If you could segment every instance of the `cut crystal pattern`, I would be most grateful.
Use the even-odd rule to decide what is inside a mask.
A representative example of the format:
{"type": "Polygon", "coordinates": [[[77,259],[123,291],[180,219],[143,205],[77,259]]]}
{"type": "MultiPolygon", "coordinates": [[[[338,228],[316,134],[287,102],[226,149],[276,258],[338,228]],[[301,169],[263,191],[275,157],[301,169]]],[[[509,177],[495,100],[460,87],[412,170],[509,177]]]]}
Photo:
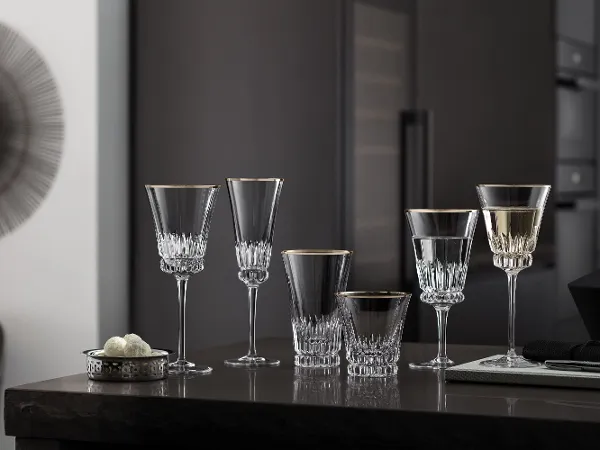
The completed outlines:
{"type": "Polygon", "coordinates": [[[238,265],[241,270],[267,271],[269,267],[272,249],[270,243],[266,242],[238,242],[235,247],[238,265]]]}
{"type": "Polygon", "coordinates": [[[339,315],[336,310],[334,313],[328,316],[317,317],[313,316],[305,316],[293,318],[292,323],[294,339],[294,346],[296,354],[296,365],[306,367],[325,367],[339,364],[339,352],[341,348],[341,331],[342,327],[339,315]]]}
{"type": "Polygon", "coordinates": [[[161,264],[161,270],[167,273],[179,273],[196,274],[203,270],[204,264],[204,257],[206,250],[206,239],[199,235],[168,233],[161,233],[157,232],[157,240],[158,252],[162,259],[161,264]]]}

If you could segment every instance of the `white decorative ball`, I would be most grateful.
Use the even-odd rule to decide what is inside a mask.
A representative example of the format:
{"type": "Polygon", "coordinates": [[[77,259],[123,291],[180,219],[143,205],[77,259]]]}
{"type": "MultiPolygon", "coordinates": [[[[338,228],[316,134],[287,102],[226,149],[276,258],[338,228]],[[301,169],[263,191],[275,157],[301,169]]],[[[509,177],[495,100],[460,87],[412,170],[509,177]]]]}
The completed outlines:
{"type": "Polygon", "coordinates": [[[131,340],[126,343],[124,350],[125,357],[136,357],[151,356],[151,347],[145,341],[139,340],[131,340]]]}
{"type": "Polygon", "coordinates": [[[117,336],[109,338],[106,342],[104,346],[104,355],[110,357],[120,357],[124,356],[124,350],[127,343],[124,338],[117,336]]]}
{"type": "Polygon", "coordinates": [[[126,334],[124,337],[125,341],[129,342],[136,341],[143,341],[141,337],[139,335],[132,333],[130,334],[126,334]]]}

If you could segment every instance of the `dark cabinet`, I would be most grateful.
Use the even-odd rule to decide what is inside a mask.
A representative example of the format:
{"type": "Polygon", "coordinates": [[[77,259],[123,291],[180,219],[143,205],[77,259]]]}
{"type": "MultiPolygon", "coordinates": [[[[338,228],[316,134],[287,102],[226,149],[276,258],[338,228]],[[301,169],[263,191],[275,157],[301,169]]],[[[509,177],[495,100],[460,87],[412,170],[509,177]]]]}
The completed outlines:
{"type": "Polygon", "coordinates": [[[594,48],[590,45],[579,43],[568,42],[564,40],[559,35],[559,39],[557,42],[557,65],[559,69],[567,70],[591,75],[596,73],[595,58],[594,48]]]}
{"type": "Polygon", "coordinates": [[[596,126],[595,119],[595,111],[596,95],[595,91],[582,88],[562,87],[557,88],[557,155],[559,159],[576,159],[595,160],[596,152],[594,139],[596,126]]]}
{"type": "Polygon", "coordinates": [[[596,0],[556,0],[556,22],[557,32],[559,36],[568,38],[593,45],[595,44],[595,16],[596,0]]]}

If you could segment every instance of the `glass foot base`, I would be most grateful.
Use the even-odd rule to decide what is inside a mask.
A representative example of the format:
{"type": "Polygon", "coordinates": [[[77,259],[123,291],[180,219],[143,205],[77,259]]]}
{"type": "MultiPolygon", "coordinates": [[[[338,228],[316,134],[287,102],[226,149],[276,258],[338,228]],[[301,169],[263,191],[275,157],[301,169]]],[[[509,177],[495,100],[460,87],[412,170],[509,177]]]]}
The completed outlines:
{"type": "Polygon", "coordinates": [[[323,356],[307,355],[296,355],[294,362],[295,366],[301,367],[314,368],[323,368],[336,367],[340,365],[340,359],[339,355],[327,355],[323,356]]]}
{"type": "Polygon", "coordinates": [[[233,359],[225,360],[224,364],[229,367],[251,368],[256,367],[274,367],[280,365],[280,361],[275,359],[270,359],[259,356],[254,357],[246,356],[242,356],[244,357],[233,359]]]}
{"type": "Polygon", "coordinates": [[[347,369],[348,375],[352,376],[375,377],[384,377],[393,376],[397,375],[398,368],[397,365],[387,365],[379,366],[356,364],[349,364],[347,369]]]}
{"type": "Polygon", "coordinates": [[[187,361],[176,361],[169,364],[169,375],[203,375],[211,373],[213,369],[211,367],[204,365],[198,365],[194,363],[187,361]]]}
{"type": "Polygon", "coordinates": [[[511,356],[505,355],[499,358],[482,361],[480,365],[489,367],[508,368],[533,368],[542,366],[542,364],[532,361],[526,359],[519,355],[511,356]]]}
{"type": "Polygon", "coordinates": [[[447,358],[437,358],[437,357],[429,361],[420,363],[409,363],[409,367],[412,369],[421,370],[438,370],[447,368],[452,366],[456,364],[451,360],[447,358]]]}

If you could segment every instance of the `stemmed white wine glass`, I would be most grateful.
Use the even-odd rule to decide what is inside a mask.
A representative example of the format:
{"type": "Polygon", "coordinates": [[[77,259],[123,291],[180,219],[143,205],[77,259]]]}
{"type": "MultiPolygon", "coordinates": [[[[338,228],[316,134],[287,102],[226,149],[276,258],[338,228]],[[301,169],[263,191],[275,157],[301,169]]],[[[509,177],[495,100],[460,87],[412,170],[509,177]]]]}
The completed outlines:
{"type": "Polygon", "coordinates": [[[493,255],[493,264],[506,272],[508,280],[509,300],[508,353],[500,358],[482,361],[481,365],[504,368],[523,368],[540,366],[540,364],[526,359],[516,353],[515,343],[516,291],[518,274],[523,270],[531,266],[533,261],[533,253],[536,247],[544,209],[551,189],[551,185],[499,185],[486,184],[477,186],[477,191],[483,212],[489,244],[493,255]]]}

